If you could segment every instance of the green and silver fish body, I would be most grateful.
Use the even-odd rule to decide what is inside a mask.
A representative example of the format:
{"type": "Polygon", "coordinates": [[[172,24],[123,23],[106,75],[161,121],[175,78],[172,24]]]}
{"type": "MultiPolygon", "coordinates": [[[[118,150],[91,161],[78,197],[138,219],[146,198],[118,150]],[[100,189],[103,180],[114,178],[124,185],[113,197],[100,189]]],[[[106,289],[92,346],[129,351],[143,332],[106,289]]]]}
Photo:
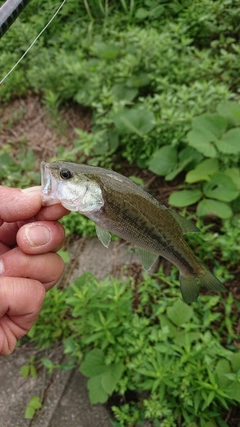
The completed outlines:
{"type": "Polygon", "coordinates": [[[199,231],[196,226],[158,201],[145,190],[129,179],[113,171],[91,166],[59,161],[51,163],[42,162],[41,167],[43,204],[47,205],[60,203],[70,211],[78,211],[91,219],[95,222],[97,235],[104,246],[108,247],[111,239],[110,231],[123,239],[132,243],[137,247],[137,252],[145,269],[149,270],[158,257],[162,256],[175,265],[180,270],[180,283],[182,295],[185,302],[189,303],[194,301],[198,296],[201,284],[212,291],[225,291],[225,286],[205,268],[197,259],[182,236],[186,233],[199,231]]]}

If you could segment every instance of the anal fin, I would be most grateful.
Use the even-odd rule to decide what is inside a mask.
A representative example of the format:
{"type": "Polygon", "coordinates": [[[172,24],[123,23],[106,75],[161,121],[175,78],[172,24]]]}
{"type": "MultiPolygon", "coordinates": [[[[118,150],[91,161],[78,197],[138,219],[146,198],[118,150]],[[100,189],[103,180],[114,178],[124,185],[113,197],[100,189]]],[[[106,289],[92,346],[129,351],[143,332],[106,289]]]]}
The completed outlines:
{"type": "Polygon", "coordinates": [[[152,266],[158,257],[159,255],[155,253],[149,251],[145,249],[138,247],[136,247],[136,252],[140,259],[142,265],[144,269],[148,271],[152,266]]]}
{"type": "Polygon", "coordinates": [[[107,249],[111,240],[111,234],[106,230],[100,226],[96,224],[95,223],[97,237],[98,237],[102,244],[103,244],[107,249]]]}

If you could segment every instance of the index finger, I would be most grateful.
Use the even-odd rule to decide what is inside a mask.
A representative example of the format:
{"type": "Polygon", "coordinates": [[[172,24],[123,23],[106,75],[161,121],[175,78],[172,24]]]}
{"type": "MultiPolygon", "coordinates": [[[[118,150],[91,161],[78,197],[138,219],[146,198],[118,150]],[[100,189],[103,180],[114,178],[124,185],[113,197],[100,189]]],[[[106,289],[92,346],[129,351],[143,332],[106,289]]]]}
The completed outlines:
{"type": "Polygon", "coordinates": [[[42,202],[40,190],[40,187],[33,187],[27,190],[23,190],[16,188],[11,188],[3,186],[0,186],[0,225],[4,222],[14,222],[19,221],[26,220],[34,216],[38,213],[41,208],[42,202]]]}

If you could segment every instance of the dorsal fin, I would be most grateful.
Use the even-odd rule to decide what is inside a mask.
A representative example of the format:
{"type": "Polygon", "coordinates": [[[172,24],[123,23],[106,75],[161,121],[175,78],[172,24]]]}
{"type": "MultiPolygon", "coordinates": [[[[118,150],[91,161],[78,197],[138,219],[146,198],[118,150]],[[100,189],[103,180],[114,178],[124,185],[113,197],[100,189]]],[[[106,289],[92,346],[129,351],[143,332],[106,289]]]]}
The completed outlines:
{"type": "Polygon", "coordinates": [[[181,228],[183,234],[189,233],[192,232],[200,232],[200,231],[197,226],[190,221],[185,218],[174,211],[170,209],[168,209],[171,214],[177,222],[181,228]]]}

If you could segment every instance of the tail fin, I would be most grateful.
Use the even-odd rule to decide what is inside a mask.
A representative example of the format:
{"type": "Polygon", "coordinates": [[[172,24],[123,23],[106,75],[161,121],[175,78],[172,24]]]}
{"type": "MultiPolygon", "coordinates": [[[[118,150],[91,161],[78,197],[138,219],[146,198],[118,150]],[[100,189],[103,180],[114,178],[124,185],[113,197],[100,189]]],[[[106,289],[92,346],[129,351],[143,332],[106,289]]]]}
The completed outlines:
{"type": "Polygon", "coordinates": [[[225,287],[211,272],[204,268],[203,273],[197,276],[187,277],[180,275],[180,287],[183,299],[186,303],[190,303],[194,302],[197,298],[200,290],[200,286],[203,286],[208,289],[216,292],[221,291],[226,291],[225,287]]]}

